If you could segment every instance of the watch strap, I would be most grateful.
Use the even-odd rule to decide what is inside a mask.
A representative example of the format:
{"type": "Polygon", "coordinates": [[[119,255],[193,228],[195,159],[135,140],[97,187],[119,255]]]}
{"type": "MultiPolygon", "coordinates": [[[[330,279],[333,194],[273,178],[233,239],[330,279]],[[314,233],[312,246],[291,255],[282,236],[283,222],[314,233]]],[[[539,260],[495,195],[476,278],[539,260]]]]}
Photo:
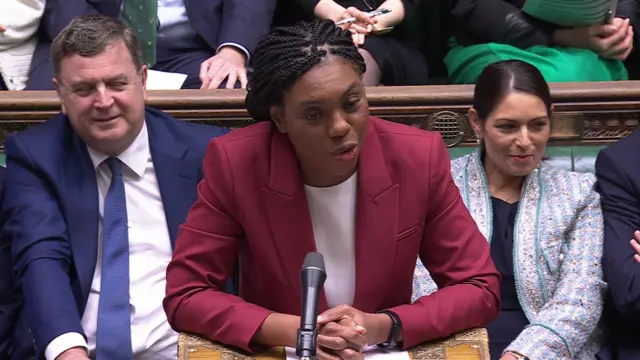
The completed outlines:
{"type": "Polygon", "coordinates": [[[397,344],[396,340],[402,328],[402,324],[399,316],[395,313],[389,310],[383,310],[376,313],[385,314],[389,316],[392,322],[392,325],[390,329],[389,334],[387,341],[377,345],[379,346],[377,347],[390,349],[395,348],[397,344]]]}

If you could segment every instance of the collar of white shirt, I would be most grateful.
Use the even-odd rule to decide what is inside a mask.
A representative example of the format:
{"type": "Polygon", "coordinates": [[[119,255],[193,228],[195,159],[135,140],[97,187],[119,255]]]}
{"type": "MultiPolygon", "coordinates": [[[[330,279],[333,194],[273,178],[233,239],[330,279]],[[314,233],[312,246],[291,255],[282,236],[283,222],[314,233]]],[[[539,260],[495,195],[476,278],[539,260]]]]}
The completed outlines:
{"type": "MultiPolygon", "coordinates": [[[[123,164],[135,173],[139,177],[143,176],[150,153],[149,141],[146,123],[143,123],[143,127],[138,135],[127,149],[116,157],[121,160],[123,164]]],[[[94,149],[87,145],[88,151],[95,169],[97,169],[109,156],[102,153],[94,149]]]]}

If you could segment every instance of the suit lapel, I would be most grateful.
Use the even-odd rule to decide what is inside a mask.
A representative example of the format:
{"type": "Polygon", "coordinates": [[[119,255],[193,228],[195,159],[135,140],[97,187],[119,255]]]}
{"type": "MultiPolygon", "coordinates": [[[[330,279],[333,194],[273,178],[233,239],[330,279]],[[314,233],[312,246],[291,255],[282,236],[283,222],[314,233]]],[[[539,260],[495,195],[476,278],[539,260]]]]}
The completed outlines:
{"type": "Polygon", "coordinates": [[[73,254],[74,263],[76,268],[84,301],[80,306],[80,314],[84,311],[96,265],[97,255],[99,212],[98,192],[96,174],[85,143],[70,129],[68,130],[72,133],[69,151],[61,163],[63,169],[61,183],[65,188],[64,193],[69,204],[67,210],[68,215],[66,221],[73,254]]]}
{"type": "Polygon", "coordinates": [[[396,246],[399,204],[399,186],[392,183],[382,152],[375,127],[375,120],[371,117],[359,159],[357,200],[356,211],[356,237],[355,241],[356,263],[356,286],[354,302],[354,307],[365,312],[376,312],[387,290],[392,273],[396,246]]]}
{"type": "Polygon", "coordinates": [[[159,186],[172,247],[174,247],[179,227],[184,221],[197,195],[197,190],[198,175],[196,170],[198,166],[191,161],[184,159],[188,149],[187,145],[177,140],[165,126],[162,120],[156,118],[147,111],[146,116],[146,123],[149,130],[149,141],[151,155],[159,186]]]}
{"type": "Polygon", "coordinates": [[[465,166],[461,194],[467,208],[477,224],[480,231],[490,243],[491,241],[493,229],[493,217],[491,196],[481,158],[482,150],[479,148],[467,157],[467,162],[465,166]]]}
{"type": "MultiPolygon", "coordinates": [[[[299,275],[306,253],[317,251],[316,249],[311,218],[305,193],[301,171],[294,150],[286,136],[274,131],[272,136],[271,151],[271,163],[269,183],[269,187],[262,189],[263,198],[271,231],[273,244],[279,255],[286,275],[295,294],[301,301],[302,295],[299,275]]],[[[320,309],[327,309],[327,302],[323,291],[319,305],[320,309]]]]}

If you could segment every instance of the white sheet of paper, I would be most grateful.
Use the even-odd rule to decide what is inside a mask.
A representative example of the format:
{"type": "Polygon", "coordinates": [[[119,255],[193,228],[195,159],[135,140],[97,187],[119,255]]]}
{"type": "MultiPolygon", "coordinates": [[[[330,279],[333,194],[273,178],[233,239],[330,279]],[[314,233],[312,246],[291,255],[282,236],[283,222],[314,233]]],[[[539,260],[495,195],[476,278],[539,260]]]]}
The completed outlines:
{"type": "Polygon", "coordinates": [[[179,90],[187,78],[186,74],[177,73],[165,72],[154,70],[148,70],[147,82],[146,87],[147,90],[179,90]]]}
{"type": "MultiPolygon", "coordinates": [[[[410,360],[410,357],[407,351],[398,350],[394,349],[382,349],[377,346],[370,346],[365,352],[365,360],[410,360]]],[[[289,348],[285,348],[286,352],[286,360],[299,360],[299,357],[295,353],[295,348],[289,348]]]]}

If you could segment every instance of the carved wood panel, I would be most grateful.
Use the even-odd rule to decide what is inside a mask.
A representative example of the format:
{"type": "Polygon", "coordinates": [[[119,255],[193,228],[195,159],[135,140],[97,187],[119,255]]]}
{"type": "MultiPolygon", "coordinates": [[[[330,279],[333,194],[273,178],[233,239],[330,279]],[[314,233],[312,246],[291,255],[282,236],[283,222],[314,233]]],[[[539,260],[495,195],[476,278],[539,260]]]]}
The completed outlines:
{"type": "MultiPolygon", "coordinates": [[[[640,81],[556,84],[551,85],[555,111],[552,123],[552,141],[561,144],[604,144],[613,142],[627,135],[638,127],[640,120],[640,81]]],[[[475,144],[475,137],[465,114],[472,105],[473,86],[459,86],[381,87],[367,88],[367,94],[372,115],[419,128],[440,132],[448,146],[470,146],[475,144]]],[[[148,104],[180,119],[201,123],[236,128],[253,124],[244,107],[244,90],[180,90],[150,92],[148,104]]],[[[55,92],[17,92],[5,91],[0,93],[0,144],[8,134],[23,130],[47,119],[59,112],[60,105],[55,92]]]]}

